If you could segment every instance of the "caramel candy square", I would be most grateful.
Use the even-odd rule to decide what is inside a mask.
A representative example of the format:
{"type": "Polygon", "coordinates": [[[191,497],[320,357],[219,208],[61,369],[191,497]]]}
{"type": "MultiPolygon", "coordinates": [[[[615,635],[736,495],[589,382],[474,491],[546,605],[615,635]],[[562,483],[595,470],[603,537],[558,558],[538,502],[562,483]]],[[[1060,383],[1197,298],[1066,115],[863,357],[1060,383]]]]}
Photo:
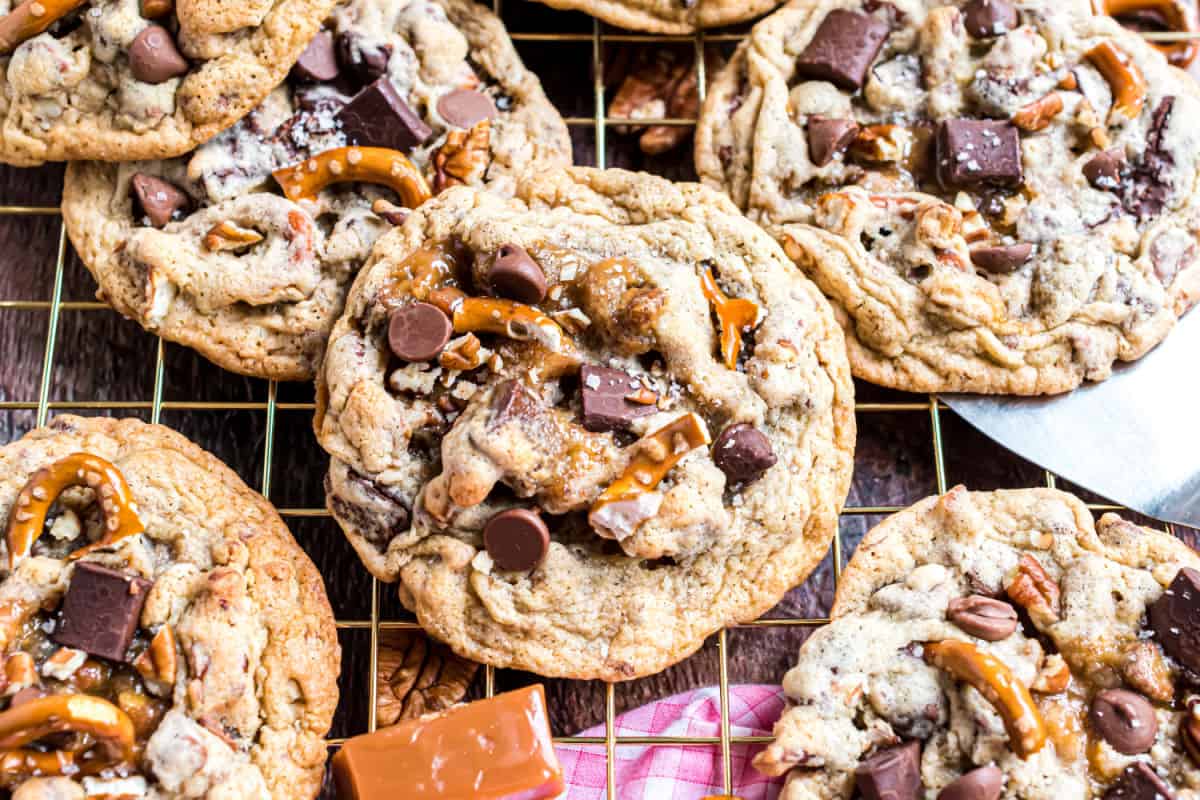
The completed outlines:
{"type": "Polygon", "coordinates": [[[332,759],[339,800],[396,800],[400,798],[437,798],[444,800],[534,800],[556,797],[565,789],[561,771],[552,744],[542,685],[536,685],[453,708],[349,739],[332,759]]]}

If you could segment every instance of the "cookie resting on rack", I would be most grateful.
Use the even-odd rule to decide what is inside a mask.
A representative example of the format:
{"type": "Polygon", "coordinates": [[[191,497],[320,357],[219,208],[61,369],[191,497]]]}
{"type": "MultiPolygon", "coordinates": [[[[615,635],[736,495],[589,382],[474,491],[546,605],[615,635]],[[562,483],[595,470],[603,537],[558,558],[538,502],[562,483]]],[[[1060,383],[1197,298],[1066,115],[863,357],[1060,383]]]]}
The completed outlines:
{"type": "Polygon", "coordinates": [[[379,242],[352,289],[344,315],[335,326],[318,381],[316,432],[332,461],[326,484],[329,507],[372,574],[399,585],[399,596],[427,631],[467,659],[555,676],[623,680],[660,670],[693,652],[720,626],[757,617],[810,572],[828,549],[848,487],[854,438],[852,387],[840,332],[827,303],[766,235],[716,192],[643,174],[575,168],[545,171],[518,181],[514,198],[457,186],[428,202],[379,242]]]}
{"type": "Polygon", "coordinates": [[[765,13],[779,5],[779,0],[540,0],[555,8],[584,12],[612,25],[627,29],[662,34],[690,34],[702,29],[730,25],[748,20],[765,13]]]}
{"type": "Polygon", "coordinates": [[[1196,239],[1200,226],[1200,127],[1200,88],[1153,46],[1081,1],[969,0],[960,6],[915,0],[848,2],[792,2],[757,25],[708,92],[696,139],[696,169],[707,184],[725,189],[747,214],[770,231],[835,305],[856,377],[907,391],[963,391],[1026,395],[1056,393],[1108,377],[1115,362],[1137,360],[1165,337],[1200,295],[1196,239]]]}
{"type": "Polygon", "coordinates": [[[238,798],[244,800],[300,800],[317,797],[327,756],[325,739],[336,705],[340,654],[334,621],[319,575],[272,507],[215,458],[171,430],[133,420],[62,416],[0,449],[0,509],[7,522],[0,553],[0,793],[18,800],[238,798]]]}
{"type": "Polygon", "coordinates": [[[1169,533],[1143,528],[1109,512],[1095,522],[1088,508],[1074,496],[1050,488],[972,493],[960,487],[896,513],[867,534],[841,575],[830,625],[816,631],[800,648],[799,662],[782,681],[789,706],[774,729],[774,742],[755,758],[755,767],[771,775],[789,775],[780,800],[850,798],[855,791],[865,800],[972,800],[1078,798],[1185,800],[1200,794],[1200,708],[1200,556],[1169,533]]]}
{"type": "Polygon", "coordinates": [[[254,0],[237,4],[206,0],[12,0],[0,22],[0,161],[23,166],[72,159],[116,160],[169,157],[181,154],[233,124],[263,99],[284,76],[333,7],[333,0],[254,0]]]}
{"type": "Polygon", "coordinates": [[[564,122],[546,98],[536,77],[523,66],[498,17],[468,0],[353,0],[338,6],[283,84],[236,126],[183,158],[117,164],[74,162],[68,167],[62,209],[73,244],[100,286],[100,297],[153,333],[194,348],[224,368],[247,375],[284,380],[310,380],[349,285],[376,238],[432,194],[457,183],[508,185],[514,175],[537,161],[563,166],[570,162],[570,141],[564,122]]]}

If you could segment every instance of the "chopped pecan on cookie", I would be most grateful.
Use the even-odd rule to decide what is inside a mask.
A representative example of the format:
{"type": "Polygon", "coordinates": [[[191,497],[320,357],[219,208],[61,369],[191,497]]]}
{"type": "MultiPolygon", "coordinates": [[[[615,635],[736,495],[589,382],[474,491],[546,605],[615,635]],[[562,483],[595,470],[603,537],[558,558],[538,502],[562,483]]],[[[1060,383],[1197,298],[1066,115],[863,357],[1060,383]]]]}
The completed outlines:
{"type": "Polygon", "coordinates": [[[566,127],[545,97],[536,78],[523,67],[498,18],[466,0],[352,1],[339,6],[303,53],[287,79],[242,121],[182,159],[124,164],[74,163],[67,172],[63,212],[73,243],[100,286],[101,296],[119,311],[167,339],[192,346],[223,367],[249,375],[290,380],[310,379],[351,280],[380,234],[403,222],[408,211],[448,185],[496,183],[501,191],[531,163],[566,164],[571,156],[566,127]]]}
{"type": "Polygon", "coordinates": [[[556,675],[622,680],[662,669],[687,654],[728,620],[750,618],[769,607],[823,556],[846,485],[853,432],[849,383],[836,325],[824,300],[789,264],[775,243],[721,197],[700,187],[617,170],[542,170],[519,179],[511,199],[470,187],[452,187],[412,211],[405,223],[378,241],[334,330],[318,383],[317,436],[332,458],[327,489],[330,510],[372,573],[399,586],[399,597],[429,632],[464,658],[556,675]]]}
{"type": "MultiPolygon", "coordinates": [[[[1200,233],[1200,136],[1187,120],[1200,113],[1200,89],[1150,44],[1081,0],[1006,0],[792,1],[756,25],[709,89],[697,128],[695,164],[702,181],[727,191],[745,213],[768,230],[839,309],[856,376],[908,391],[964,391],[1021,395],[1058,393],[1108,377],[1115,362],[1137,360],[1165,337],[1196,299],[1200,264],[1194,244],[1200,233]]],[[[1183,30],[1194,26],[1195,11],[1173,0],[1111,0],[1110,13],[1146,11],[1183,30]]],[[[1196,42],[1162,42],[1169,58],[1188,58],[1196,42]]]]}
{"type": "MultiPolygon", "coordinates": [[[[632,120],[652,118],[694,119],[698,115],[700,106],[699,75],[694,48],[674,48],[657,47],[626,51],[611,59],[618,65],[613,70],[621,76],[607,111],[610,120],[632,120]]],[[[660,125],[623,125],[616,128],[619,133],[637,132],[640,150],[647,155],[660,155],[677,147],[691,137],[692,125],[660,125]]],[[[725,62],[714,48],[705,48],[703,65],[706,86],[725,62]]],[[[617,74],[610,77],[614,84],[617,80],[617,74]]]]}
{"type": "Polygon", "coordinates": [[[971,493],[959,486],[943,496],[929,498],[889,518],[865,536],[843,573],[829,626],[817,631],[801,646],[798,664],[783,679],[790,706],[775,727],[775,740],[754,762],[766,774],[788,776],[780,800],[887,797],[935,797],[941,800],[992,800],[1018,798],[1192,797],[1200,781],[1194,696],[1200,675],[1187,668],[1187,642],[1200,631],[1192,597],[1200,556],[1168,533],[1139,528],[1110,513],[1095,523],[1085,505],[1073,496],[1050,489],[971,493]],[[979,586],[1003,587],[1018,610],[1000,598],[977,594],[979,586]]]}
{"type": "Polygon", "coordinates": [[[0,791],[15,798],[83,797],[158,798],[234,797],[251,799],[315,798],[320,790],[326,757],[325,737],[336,705],[339,652],[333,619],[319,576],[272,508],[217,460],[173,432],[137,421],[62,417],[0,450],[0,480],[4,485],[6,524],[0,561],[0,791]],[[68,515],[78,522],[67,527],[52,522],[68,515]]]}

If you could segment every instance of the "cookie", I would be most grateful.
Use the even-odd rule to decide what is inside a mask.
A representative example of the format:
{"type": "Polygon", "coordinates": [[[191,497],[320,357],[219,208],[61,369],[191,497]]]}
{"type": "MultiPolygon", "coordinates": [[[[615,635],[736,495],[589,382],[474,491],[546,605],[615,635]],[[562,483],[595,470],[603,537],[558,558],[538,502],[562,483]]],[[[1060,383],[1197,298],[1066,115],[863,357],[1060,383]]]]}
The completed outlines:
{"type": "Polygon", "coordinates": [[[783,679],[789,706],[775,727],[774,740],[754,761],[758,770],[789,777],[780,798],[850,798],[855,788],[866,800],[937,797],[949,800],[1050,797],[1194,797],[1200,782],[1200,729],[1190,701],[1200,678],[1200,556],[1175,537],[1105,513],[1097,523],[1081,500],[1057,490],[1039,489],[971,493],[959,487],[893,515],[867,534],[841,576],[831,621],[802,644],[798,664],[783,679]]]}
{"type": "Polygon", "coordinates": [[[730,25],[748,20],[765,13],[776,7],[780,0],[540,0],[557,9],[582,11],[612,25],[627,29],[664,34],[690,34],[702,29],[730,25]]]}
{"type": "Polygon", "coordinates": [[[518,181],[514,198],[457,186],[430,201],[378,242],[337,323],[319,376],[315,430],[332,461],[326,484],[329,508],[374,576],[399,585],[399,597],[427,631],[467,659],[555,676],[623,680],[660,670],[695,651],[718,627],[757,617],[810,572],[827,550],[848,488],[854,433],[852,388],[840,333],[826,302],[766,235],[710,189],[619,170],[543,170],[518,181]]]}
{"type": "Polygon", "coordinates": [[[333,618],[319,574],[271,506],[214,457],[171,430],[135,420],[58,416],[49,424],[0,449],[0,505],[7,523],[0,557],[0,726],[6,734],[1,788],[20,800],[103,796],[173,798],[222,797],[291,799],[317,796],[326,760],[325,737],[335,710],[340,653],[333,618]]]}
{"type": "Polygon", "coordinates": [[[1200,132],[1188,121],[1200,113],[1200,89],[1147,42],[1078,1],[1011,4],[1006,0],[972,0],[959,6],[905,0],[855,3],[793,2],[758,24],[707,94],[696,141],[696,167],[705,183],[725,189],[749,216],[767,228],[832,301],[845,331],[854,375],[890,387],[919,392],[1056,393],[1108,377],[1115,362],[1136,360],[1164,338],[1200,294],[1200,272],[1195,239],[1200,227],[1200,205],[1193,188],[1200,176],[1200,132]]]}
{"type": "Polygon", "coordinates": [[[332,8],[335,0],[262,0],[232,5],[214,0],[27,0],[12,3],[0,24],[0,162],[24,166],[69,159],[119,160],[176,157],[232,125],[260,102],[285,75],[332,8]]]}
{"type": "Polygon", "coordinates": [[[350,283],[376,238],[432,193],[457,183],[509,185],[513,176],[537,161],[564,165],[570,162],[570,140],[564,123],[547,100],[536,77],[524,68],[498,17],[468,0],[354,0],[338,7],[297,63],[291,77],[241,122],[184,158],[127,164],[73,163],[67,169],[62,212],[73,244],[99,284],[102,299],[153,333],[193,348],[226,369],[253,376],[286,380],[310,379],[350,283]]]}

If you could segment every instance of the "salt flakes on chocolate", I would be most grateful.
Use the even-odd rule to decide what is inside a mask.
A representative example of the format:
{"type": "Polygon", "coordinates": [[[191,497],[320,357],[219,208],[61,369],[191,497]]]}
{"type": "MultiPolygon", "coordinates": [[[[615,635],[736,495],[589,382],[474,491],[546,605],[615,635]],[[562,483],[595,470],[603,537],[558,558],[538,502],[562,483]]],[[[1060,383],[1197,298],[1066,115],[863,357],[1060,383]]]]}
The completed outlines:
{"type": "Polygon", "coordinates": [[[984,184],[1015,186],[1020,184],[1023,176],[1019,132],[1014,125],[1007,121],[960,119],[941,121],[936,136],[937,172],[939,181],[945,188],[956,188],[984,184]]]}
{"type": "Polygon", "coordinates": [[[383,147],[407,153],[427,142],[432,135],[432,130],[403,100],[389,79],[383,76],[358,93],[352,100],[337,112],[336,117],[351,144],[364,146],[383,147]]]}
{"type": "Polygon", "coordinates": [[[652,414],[657,410],[655,404],[635,402],[629,398],[640,398],[647,389],[640,382],[621,370],[589,365],[581,367],[580,377],[582,398],[582,424],[585,429],[592,432],[627,430],[637,418],[652,414]]]}
{"type": "Polygon", "coordinates": [[[59,644],[84,651],[91,655],[115,661],[123,661],[137,627],[147,595],[153,583],[138,576],[129,575],[88,562],[79,562],[75,568],[62,605],[61,620],[52,638],[59,644]]]}

